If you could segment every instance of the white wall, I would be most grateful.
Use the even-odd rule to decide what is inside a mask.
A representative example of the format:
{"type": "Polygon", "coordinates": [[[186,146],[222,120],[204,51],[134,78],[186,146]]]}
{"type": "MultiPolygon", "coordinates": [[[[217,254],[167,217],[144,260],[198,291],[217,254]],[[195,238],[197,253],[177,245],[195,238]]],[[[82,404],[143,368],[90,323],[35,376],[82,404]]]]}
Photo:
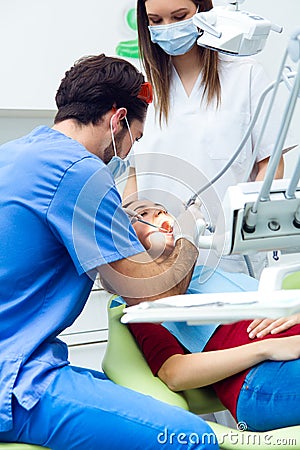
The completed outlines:
{"type": "MultiPolygon", "coordinates": [[[[104,53],[114,56],[116,47],[119,42],[136,38],[136,33],[127,26],[125,16],[129,9],[135,7],[136,0],[0,0],[0,42],[1,54],[0,87],[0,143],[26,133],[40,123],[51,125],[55,110],[54,96],[61,79],[68,68],[80,57],[86,55],[104,53]],[[18,110],[18,118],[11,110],[18,110]]],[[[283,34],[271,32],[265,48],[257,57],[264,66],[271,80],[275,79],[290,33],[300,27],[300,0],[246,0],[241,8],[263,16],[284,27],[283,34]]],[[[292,125],[293,133],[296,143],[300,142],[300,106],[298,102],[292,125]]],[[[285,177],[289,176],[299,154],[299,148],[286,155],[286,164],[285,177]]],[[[222,4],[226,0],[215,0],[214,4],[222,4]]],[[[139,67],[139,60],[130,60],[139,67]]]]}
{"type": "MultiPolygon", "coordinates": [[[[76,60],[85,55],[104,53],[108,55],[114,55],[117,44],[121,41],[136,39],[136,32],[129,28],[125,19],[128,10],[135,7],[135,0],[0,0],[0,41],[1,59],[0,82],[0,144],[14,138],[22,136],[39,124],[52,125],[56,107],[54,100],[56,91],[65,72],[76,60]]],[[[134,63],[140,68],[138,60],[130,59],[134,63]]]]}
{"type": "MultiPolygon", "coordinates": [[[[127,11],[135,6],[136,0],[0,0],[0,39],[1,59],[0,82],[0,143],[23,134],[40,123],[51,124],[55,109],[54,96],[64,72],[81,56],[103,52],[109,55],[114,55],[117,44],[122,41],[136,38],[136,33],[127,26],[125,19],[127,11]],[[15,113],[8,110],[19,110],[17,118],[15,113]]],[[[284,26],[284,32],[279,35],[272,32],[263,51],[257,57],[264,65],[271,79],[275,78],[290,33],[300,26],[300,0],[246,0],[240,7],[268,18],[273,22],[284,26]]],[[[286,157],[287,165],[286,176],[288,176],[299,152],[297,148],[286,157]]],[[[295,142],[300,142],[300,127],[294,126],[295,142]]],[[[298,124],[300,117],[300,105],[297,110],[292,124],[298,124]]],[[[139,67],[139,61],[132,59],[131,61],[139,67]]],[[[225,0],[214,0],[219,4],[225,0]]]]}
{"type": "Polygon", "coordinates": [[[127,27],[125,20],[126,11],[135,5],[135,0],[0,0],[0,35],[1,57],[0,86],[0,108],[23,108],[48,109],[55,108],[54,97],[56,90],[65,71],[79,58],[85,55],[98,54],[103,52],[114,56],[116,46],[119,41],[135,37],[135,33],[127,27]]]}

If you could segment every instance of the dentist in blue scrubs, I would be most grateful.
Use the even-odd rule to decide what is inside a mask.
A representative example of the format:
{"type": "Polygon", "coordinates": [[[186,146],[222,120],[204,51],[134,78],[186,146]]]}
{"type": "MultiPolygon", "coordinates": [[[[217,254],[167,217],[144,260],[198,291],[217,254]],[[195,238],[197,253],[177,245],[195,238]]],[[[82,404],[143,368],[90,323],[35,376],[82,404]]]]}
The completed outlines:
{"type": "Polygon", "coordinates": [[[130,304],[185,292],[198,254],[190,228],[191,211],[187,210],[177,218],[182,230],[176,237],[176,247],[171,257],[159,265],[145,252],[121,206],[121,200],[112,175],[120,171],[134,141],[141,138],[148,105],[151,101],[151,87],[137,69],[126,61],[101,55],[81,58],[65,75],[56,94],[57,112],[52,129],[42,125],[23,137],[0,146],[0,371],[0,442],[19,442],[35,444],[55,450],[144,449],[217,449],[218,445],[210,427],[197,416],[114,384],[103,373],[71,366],[68,361],[68,347],[56,337],[77,318],[86,303],[97,273],[130,304]]]}

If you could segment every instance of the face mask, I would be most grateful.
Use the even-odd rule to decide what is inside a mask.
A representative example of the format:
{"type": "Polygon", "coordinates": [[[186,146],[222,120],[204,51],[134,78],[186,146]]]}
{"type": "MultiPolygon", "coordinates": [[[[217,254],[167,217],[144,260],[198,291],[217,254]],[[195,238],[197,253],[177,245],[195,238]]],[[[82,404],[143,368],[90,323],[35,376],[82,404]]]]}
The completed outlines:
{"type": "MultiPolygon", "coordinates": [[[[112,139],[112,143],[115,155],[112,158],[107,164],[107,166],[111,172],[114,179],[116,179],[125,173],[125,172],[129,166],[130,162],[128,158],[123,159],[118,156],[117,154],[115,140],[112,128],[112,121],[111,119],[110,124],[112,139]]],[[[127,118],[125,115],[125,121],[127,126],[131,141],[133,147],[133,140],[132,135],[127,118]]]]}
{"type": "Polygon", "coordinates": [[[172,56],[182,55],[188,52],[194,45],[199,34],[196,27],[193,22],[193,17],[176,23],[164,25],[148,26],[150,33],[150,37],[152,42],[157,44],[168,54],[172,56]]]}

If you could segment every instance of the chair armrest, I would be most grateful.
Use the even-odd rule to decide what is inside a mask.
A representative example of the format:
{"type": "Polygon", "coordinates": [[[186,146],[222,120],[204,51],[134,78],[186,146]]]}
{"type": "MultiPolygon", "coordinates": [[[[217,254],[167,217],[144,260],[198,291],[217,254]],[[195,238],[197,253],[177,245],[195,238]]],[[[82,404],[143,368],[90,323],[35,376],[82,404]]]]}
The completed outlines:
{"type": "Polygon", "coordinates": [[[264,268],[261,275],[258,290],[268,292],[274,290],[289,289],[293,289],[300,288],[300,270],[300,263],[294,263],[292,264],[286,264],[278,266],[264,268]],[[286,277],[290,275],[289,279],[286,277]]]}

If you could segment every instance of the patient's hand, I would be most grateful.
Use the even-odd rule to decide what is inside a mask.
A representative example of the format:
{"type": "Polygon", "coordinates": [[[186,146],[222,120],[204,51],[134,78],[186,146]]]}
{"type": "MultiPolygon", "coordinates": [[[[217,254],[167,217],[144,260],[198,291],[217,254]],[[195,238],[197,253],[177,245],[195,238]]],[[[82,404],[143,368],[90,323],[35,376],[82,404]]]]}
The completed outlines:
{"type": "Polygon", "coordinates": [[[279,338],[280,340],[280,345],[278,345],[278,339],[270,339],[258,342],[265,346],[266,355],[268,359],[275,361],[286,361],[295,359],[299,359],[300,355],[300,336],[292,336],[279,338]]]}
{"type": "Polygon", "coordinates": [[[286,330],[290,328],[295,325],[300,323],[300,314],[297,314],[277,319],[257,319],[253,320],[247,329],[250,338],[260,338],[268,334],[277,334],[286,330]]]}

